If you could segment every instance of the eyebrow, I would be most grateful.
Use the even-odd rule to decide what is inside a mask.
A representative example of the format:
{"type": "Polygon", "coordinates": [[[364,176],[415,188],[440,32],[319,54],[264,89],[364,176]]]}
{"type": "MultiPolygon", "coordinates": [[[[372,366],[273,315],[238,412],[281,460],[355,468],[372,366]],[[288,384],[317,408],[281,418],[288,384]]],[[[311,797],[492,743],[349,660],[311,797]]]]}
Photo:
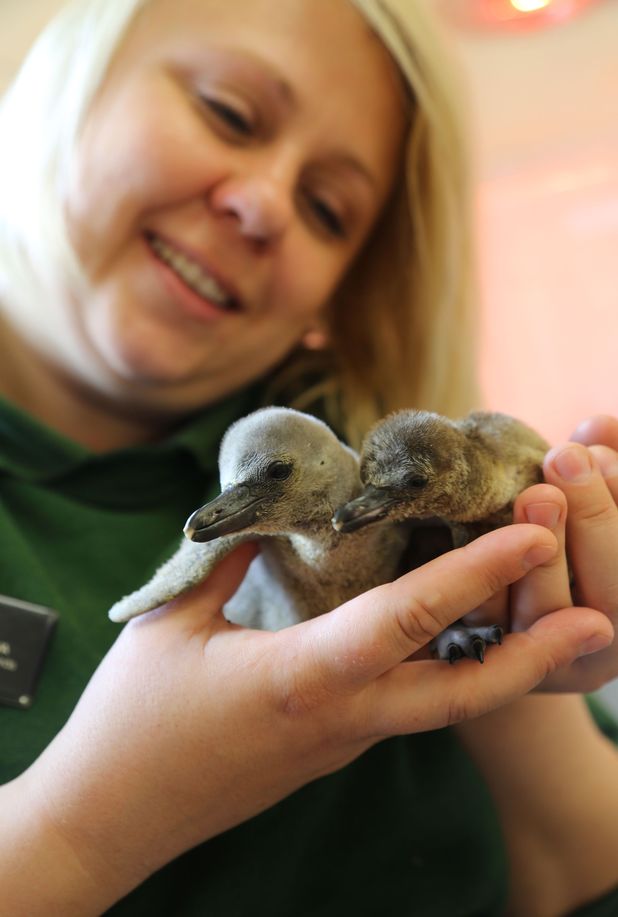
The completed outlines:
{"type": "Polygon", "coordinates": [[[358,176],[366,181],[375,192],[378,189],[377,180],[371,171],[356,157],[344,151],[335,150],[330,154],[336,159],[337,164],[353,172],[358,176]]]}
{"type": "MultiPolygon", "coordinates": [[[[272,88],[274,95],[278,97],[279,102],[288,110],[293,110],[299,107],[298,97],[293,87],[285,78],[281,76],[271,63],[258,54],[247,49],[229,48],[228,50],[249,63],[258,67],[264,72],[272,88]]],[[[377,191],[378,183],[373,173],[363,162],[351,153],[344,150],[335,149],[329,153],[336,160],[338,165],[353,172],[367,183],[373,191],[377,191]]]]}

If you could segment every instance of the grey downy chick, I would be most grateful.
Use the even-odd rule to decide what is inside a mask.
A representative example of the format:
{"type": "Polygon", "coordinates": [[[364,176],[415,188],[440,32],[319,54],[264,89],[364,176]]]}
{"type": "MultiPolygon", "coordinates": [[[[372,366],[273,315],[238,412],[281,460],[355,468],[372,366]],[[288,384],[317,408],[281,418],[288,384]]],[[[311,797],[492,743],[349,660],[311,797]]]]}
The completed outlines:
{"type": "Polygon", "coordinates": [[[236,623],[272,631],[326,612],[357,594],[395,577],[405,541],[404,527],[382,526],[360,531],[351,537],[339,535],[330,524],[336,508],[361,493],[358,454],[341,442],[323,421],[291,409],[279,407],[258,410],[233,424],[223,437],[219,457],[221,495],[192,514],[185,527],[186,538],[177,551],[155,574],[150,583],[116,603],[108,614],[113,621],[122,622],[161,605],[203,580],[222,557],[242,541],[259,541],[260,549],[240,587],[224,608],[226,618],[236,623]]]}
{"type": "MultiPolygon", "coordinates": [[[[534,430],[511,416],[490,412],[474,412],[456,422],[435,413],[420,411],[400,411],[386,417],[371,429],[364,440],[361,452],[361,476],[365,489],[359,497],[339,509],[333,522],[340,532],[350,532],[378,520],[441,519],[451,531],[454,546],[458,547],[486,532],[511,522],[514,500],[522,490],[543,480],[542,463],[549,446],[534,430]]],[[[434,650],[439,657],[454,661],[463,654],[483,660],[485,642],[501,642],[502,631],[496,626],[471,628],[458,621],[435,641],[434,650]]]]}

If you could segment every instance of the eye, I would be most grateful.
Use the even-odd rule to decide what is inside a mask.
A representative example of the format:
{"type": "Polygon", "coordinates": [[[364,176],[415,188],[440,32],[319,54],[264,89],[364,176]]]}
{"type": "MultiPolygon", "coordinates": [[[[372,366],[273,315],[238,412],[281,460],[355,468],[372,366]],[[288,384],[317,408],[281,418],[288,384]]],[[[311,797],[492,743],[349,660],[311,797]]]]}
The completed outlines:
{"type": "Polygon", "coordinates": [[[345,227],[341,219],[332,207],[319,198],[309,196],[309,204],[315,216],[329,233],[334,236],[342,239],[346,237],[345,227]]]}
{"type": "Polygon", "coordinates": [[[428,477],[418,474],[412,474],[407,480],[407,484],[413,488],[417,489],[421,489],[425,487],[428,483],[428,477]]]}
{"type": "Polygon", "coordinates": [[[280,481],[286,480],[291,475],[293,468],[291,464],[280,461],[274,461],[267,467],[266,472],[267,477],[271,480],[280,481]]]}
{"type": "Polygon", "coordinates": [[[240,136],[248,138],[252,136],[254,132],[254,126],[247,116],[228,104],[219,100],[210,98],[204,96],[200,96],[201,101],[216,117],[220,121],[228,128],[240,136]]]}

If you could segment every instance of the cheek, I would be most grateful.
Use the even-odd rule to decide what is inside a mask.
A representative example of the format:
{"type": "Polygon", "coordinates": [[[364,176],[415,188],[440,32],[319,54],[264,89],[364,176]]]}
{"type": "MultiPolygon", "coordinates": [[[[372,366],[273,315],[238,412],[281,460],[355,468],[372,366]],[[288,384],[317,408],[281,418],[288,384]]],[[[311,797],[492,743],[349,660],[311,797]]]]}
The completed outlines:
{"type": "Polygon", "coordinates": [[[273,278],[273,296],[276,296],[277,310],[280,315],[289,317],[290,325],[294,324],[303,331],[315,320],[322,316],[337,289],[341,283],[353,259],[353,253],[343,251],[334,247],[312,244],[308,245],[306,235],[302,229],[294,239],[290,239],[287,250],[283,252],[279,263],[280,269],[273,278]]]}
{"type": "Polygon", "coordinates": [[[90,274],[96,275],[131,236],[141,231],[145,219],[149,213],[177,203],[197,194],[206,180],[202,152],[203,141],[195,119],[182,110],[171,88],[159,93],[155,106],[152,91],[138,84],[122,94],[119,100],[108,106],[104,96],[90,114],[77,150],[77,166],[68,190],[66,212],[71,239],[90,274]]]}

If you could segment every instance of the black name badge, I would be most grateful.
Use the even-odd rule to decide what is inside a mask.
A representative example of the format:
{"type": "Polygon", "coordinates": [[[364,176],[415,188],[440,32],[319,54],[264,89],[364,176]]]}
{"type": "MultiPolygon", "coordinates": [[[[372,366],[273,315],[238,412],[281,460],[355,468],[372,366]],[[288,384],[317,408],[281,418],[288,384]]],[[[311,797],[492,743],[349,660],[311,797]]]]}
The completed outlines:
{"type": "Polygon", "coordinates": [[[49,608],[0,595],[0,704],[24,709],[30,707],[33,701],[36,685],[58,617],[58,613],[49,608]]]}

